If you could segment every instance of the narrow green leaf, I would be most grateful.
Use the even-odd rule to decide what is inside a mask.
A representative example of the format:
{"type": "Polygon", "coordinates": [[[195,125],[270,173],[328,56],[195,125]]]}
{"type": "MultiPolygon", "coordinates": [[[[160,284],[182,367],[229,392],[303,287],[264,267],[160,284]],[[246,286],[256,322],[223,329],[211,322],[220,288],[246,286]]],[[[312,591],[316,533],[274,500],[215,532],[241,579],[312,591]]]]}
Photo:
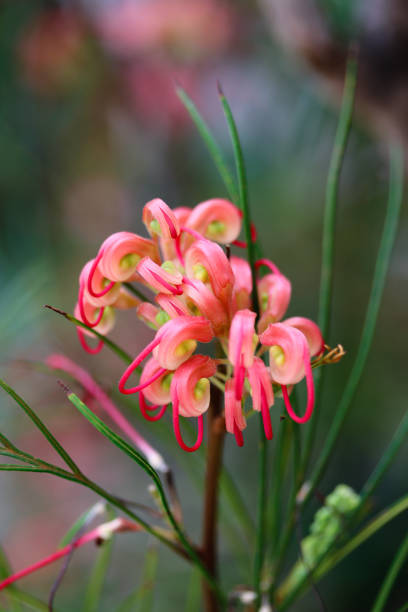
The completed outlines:
{"type": "MultiPolygon", "coordinates": [[[[24,604],[25,608],[23,609],[28,609],[33,610],[37,612],[49,612],[49,608],[46,604],[35,597],[21,590],[11,586],[7,587],[7,594],[10,598],[14,600],[14,605],[13,612],[18,612],[23,608],[17,606],[20,604],[24,604]]],[[[57,611],[54,607],[54,612],[58,612],[57,611]]]]}
{"type": "MultiPolygon", "coordinates": [[[[341,109],[327,179],[322,240],[322,256],[319,300],[318,323],[324,339],[328,342],[329,335],[332,300],[334,270],[335,236],[338,196],[340,177],[351,127],[357,79],[357,62],[353,52],[348,62],[344,86],[341,109]]],[[[319,405],[325,369],[321,367],[315,375],[315,384],[316,410],[309,426],[306,439],[303,471],[306,471],[311,455],[316,434],[319,416],[319,405]]]]}
{"type": "Polygon", "coordinates": [[[359,346],[354,364],[339,405],[335,413],[334,419],[325,440],[322,450],[310,479],[311,486],[308,493],[305,497],[304,504],[310,499],[325,470],[347,415],[362,375],[371,346],[374,334],[392,250],[396,235],[403,193],[404,175],[404,165],[402,148],[395,146],[391,149],[390,160],[390,183],[388,203],[384,226],[376,262],[372,287],[359,346]]]}
{"type": "Polygon", "coordinates": [[[177,86],[176,91],[180,99],[189,113],[199,132],[211,156],[228,192],[229,196],[233,202],[239,205],[239,196],[234,179],[233,179],[227,164],[224,159],[222,151],[206,123],[194,103],[182,87],[177,86]]]}
{"type": "Polygon", "coordinates": [[[67,465],[71,468],[74,473],[79,474],[81,473],[77,465],[41,420],[25,401],[8,385],[4,381],[0,379],[0,385],[13,399],[24,411],[34,424],[41,432],[67,465]]]}
{"type": "Polygon", "coordinates": [[[186,603],[185,612],[196,612],[200,609],[200,605],[202,597],[201,592],[201,585],[200,576],[196,569],[192,568],[191,574],[190,581],[187,594],[187,599],[186,603]]]}
{"type": "Polygon", "coordinates": [[[130,364],[133,360],[131,356],[118,345],[107,337],[101,334],[78,319],[71,315],[66,312],[49,305],[45,305],[45,309],[46,308],[63,316],[67,320],[72,323],[87,330],[100,340],[117,355],[122,359],[125,363],[130,364]]]}
{"type": "MultiPolygon", "coordinates": [[[[220,99],[226,119],[230,134],[233,147],[239,190],[239,194],[243,216],[243,222],[245,237],[247,245],[248,261],[250,265],[252,273],[252,278],[256,279],[255,261],[256,257],[255,248],[255,244],[252,240],[251,233],[251,217],[249,203],[249,197],[248,184],[243,153],[236,123],[231,108],[227,99],[221,89],[219,88],[220,99]]],[[[259,309],[258,296],[256,288],[256,283],[253,283],[252,300],[253,308],[258,315],[259,309]]]]}
{"type": "MultiPolygon", "coordinates": [[[[208,571],[201,559],[187,539],[174,517],[163,488],[159,475],[141,455],[129,444],[114,432],[98,417],[73,393],[69,393],[68,398],[73,404],[94,427],[140,466],[153,480],[157,488],[165,512],[181,543],[190,557],[200,568],[206,579],[213,589],[220,601],[224,601],[224,596],[217,583],[208,571]]],[[[156,532],[144,521],[138,518],[138,522],[143,525],[148,532],[158,537],[156,532]]]]}
{"type": "Polygon", "coordinates": [[[408,556],[408,532],[400,546],[394,559],[381,586],[380,590],[372,608],[372,612],[381,612],[383,611],[389,597],[390,593],[400,571],[408,556]]]}
{"type": "Polygon", "coordinates": [[[150,612],[153,608],[154,589],[156,578],[159,558],[158,553],[158,548],[156,544],[152,544],[147,548],[144,561],[140,583],[136,589],[129,595],[121,605],[118,612],[150,612]]]}
{"type": "MultiPolygon", "coordinates": [[[[100,605],[104,583],[106,579],[106,575],[108,571],[112,553],[114,538],[114,535],[104,542],[99,552],[90,577],[85,595],[82,611],[85,612],[98,612],[100,605]]],[[[115,515],[111,510],[109,520],[112,520],[115,515]]]]}

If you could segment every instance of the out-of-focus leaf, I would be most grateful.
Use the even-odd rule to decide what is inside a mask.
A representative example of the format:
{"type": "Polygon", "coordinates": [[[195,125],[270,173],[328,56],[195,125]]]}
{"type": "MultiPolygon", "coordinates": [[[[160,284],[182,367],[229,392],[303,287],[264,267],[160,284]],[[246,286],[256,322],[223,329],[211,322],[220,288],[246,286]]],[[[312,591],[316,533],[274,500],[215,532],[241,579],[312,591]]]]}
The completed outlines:
{"type": "Polygon", "coordinates": [[[147,549],[145,556],[141,579],[139,586],[128,596],[118,609],[118,612],[150,612],[153,608],[154,589],[157,572],[159,558],[157,545],[152,543],[147,549]]]}

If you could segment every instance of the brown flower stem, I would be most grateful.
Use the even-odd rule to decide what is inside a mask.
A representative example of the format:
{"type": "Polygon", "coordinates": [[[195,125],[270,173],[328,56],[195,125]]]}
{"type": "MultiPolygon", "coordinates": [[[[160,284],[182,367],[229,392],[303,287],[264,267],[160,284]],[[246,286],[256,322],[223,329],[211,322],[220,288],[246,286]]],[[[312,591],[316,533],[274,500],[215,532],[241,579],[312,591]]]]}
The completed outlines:
{"type": "MultiPolygon", "coordinates": [[[[217,523],[219,479],[221,470],[223,447],[225,432],[224,420],[221,415],[222,409],[222,392],[216,387],[212,387],[212,400],[208,412],[208,444],[206,466],[203,523],[202,558],[208,570],[215,579],[217,575],[217,523]]],[[[216,612],[220,609],[217,597],[206,580],[202,582],[204,601],[205,612],[216,612]]]]}

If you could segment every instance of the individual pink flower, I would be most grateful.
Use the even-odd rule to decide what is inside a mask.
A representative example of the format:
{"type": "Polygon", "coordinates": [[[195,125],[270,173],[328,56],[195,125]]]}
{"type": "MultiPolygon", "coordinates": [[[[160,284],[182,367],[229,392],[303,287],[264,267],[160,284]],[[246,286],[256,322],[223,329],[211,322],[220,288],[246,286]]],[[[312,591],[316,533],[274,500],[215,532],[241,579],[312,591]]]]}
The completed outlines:
{"type": "Polygon", "coordinates": [[[285,276],[280,273],[272,273],[267,275],[257,282],[257,287],[261,312],[261,316],[258,325],[259,332],[263,332],[270,323],[274,323],[281,320],[286,312],[290,301],[291,293],[291,283],[285,276]]]}
{"type": "Polygon", "coordinates": [[[263,361],[259,358],[255,357],[252,365],[247,369],[247,374],[251,389],[252,401],[253,409],[262,413],[265,435],[267,439],[272,439],[273,435],[269,409],[274,403],[274,398],[271,377],[269,372],[263,361]]]}
{"type": "Polygon", "coordinates": [[[235,241],[240,234],[242,221],[239,209],[231,202],[225,199],[218,198],[214,198],[196,205],[191,213],[185,226],[194,230],[208,239],[213,240],[222,244],[229,244],[235,241]]]}
{"type": "Polygon", "coordinates": [[[183,450],[190,452],[197,450],[201,444],[203,436],[203,418],[202,414],[208,409],[210,398],[210,382],[208,378],[214,375],[216,370],[216,363],[209,357],[199,355],[195,355],[181,365],[174,374],[171,384],[171,396],[173,407],[173,426],[176,438],[179,444],[183,450]],[[181,435],[179,420],[179,415],[186,417],[198,417],[198,433],[196,441],[193,446],[187,446],[184,441],[181,435]]]}
{"type": "Polygon", "coordinates": [[[165,370],[163,373],[163,369],[153,356],[148,360],[147,360],[140,377],[140,383],[144,386],[143,393],[146,399],[153,404],[163,405],[170,403],[171,399],[170,390],[170,386],[173,374],[165,370]],[[156,377],[156,376],[160,371],[160,375],[156,377]],[[150,381],[148,385],[144,384],[150,381]]]}
{"type": "Polygon", "coordinates": [[[210,383],[209,378],[215,374],[217,367],[215,361],[208,356],[198,355],[193,355],[178,368],[174,374],[171,385],[171,391],[173,402],[176,395],[179,405],[179,415],[186,417],[191,417],[198,416],[207,411],[210,400],[210,383]]]}
{"type": "Polygon", "coordinates": [[[133,372],[148,355],[153,351],[153,355],[163,370],[175,370],[193,354],[198,342],[209,342],[213,337],[213,333],[211,327],[210,322],[202,317],[181,316],[165,323],[157,332],[155,337],[135,359],[122,376],[119,382],[119,390],[125,394],[135,393],[141,390],[141,386],[139,385],[130,389],[125,389],[125,385],[128,379],[133,372]]]}
{"type": "Polygon", "coordinates": [[[238,446],[243,446],[243,441],[242,430],[246,428],[246,420],[243,414],[241,400],[237,400],[235,390],[235,385],[233,379],[226,380],[225,389],[225,416],[226,430],[230,433],[234,434],[237,442],[238,446]]]}
{"type": "Polygon", "coordinates": [[[160,293],[156,295],[155,300],[159,305],[168,315],[171,318],[177,317],[181,315],[188,315],[192,314],[189,310],[182,296],[166,294],[167,293],[160,293]]]}
{"type": "Polygon", "coordinates": [[[148,257],[146,257],[141,260],[137,266],[137,271],[145,282],[154,289],[160,292],[172,294],[181,294],[180,286],[183,280],[183,275],[179,272],[174,263],[170,262],[165,262],[160,266],[148,257]]]}
{"type": "MultiPolygon", "coordinates": [[[[181,242],[173,239],[166,239],[160,238],[160,248],[162,253],[165,260],[175,260],[176,258],[183,263],[183,257],[181,251],[183,250],[183,246],[187,243],[181,237],[181,242]]],[[[172,210],[174,214],[179,223],[180,228],[186,225],[189,217],[193,209],[186,207],[179,207],[172,210]]]]}
{"type": "Polygon", "coordinates": [[[164,239],[176,239],[180,233],[180,227],[178,219],[174,213],[163,200],[156,198],[149,202],[144,206],[142,219],[149,233],[153,236],[158,236],[164,239]]]}
{"type": "Polygon", "coordinates": [[[209,287],[199,280],[193,280],[185,278],[182,287],[186,302],[191,314],[198,316],[205,316],[211,323],[214,333],[218,337],[222,337],[226,335],[228,331],[229,319],[228,313],[223,303],[217,298],[209,287]]]}
{"type": "Polygon", "coordinates": [[[157,330],[160,325],[159,314],[160,316],[160,309],[153,304],[149,302],[142,302],[137,308],[136,313],[139,319],[140,319],[147,325],[151,328],[157,330]]]}
{"type": "Polygon", "coordinates": [[[131,280],[135,275],[137,265],[143,257],[148,257],[158,264],[160,260],[157,246],[153,241],[129,232],[122,231],[111,235],[102,244],[99,251],[99,269],[104,276],[112,281],[121,282],[131,280]]]}
{"type": "Polygon", "coordinates": [[[305,336],[309,346],[310,354],[313,357],[324,351],[324,341],[320,329],[316,323],[309,319],[304,317],[291,317],[283,321],[284,324],[294,327],[301,331],[305,336]]]}
{"type": "Polygon", "coordinates": [[[80,289],[79,294],[83,293],[83,299],[96,307],[111,305],[115,302],[119,295],[120,291],[120,284],[113,282],[105,277],[101,271],[96,258],[87,262],[80,273],[79,282],[80,289]],[[92,295],[89,290],[89,279],[92,278],[92,295]]]}
{"type": "Polygon", "coordinates": [[[270,324],[260,337],[261,343],[270,347],[269,351],[271,376],[273,381],[281,384],[284,401],[289,414],[293,420],[299,423],[303,423],[309,420],[312,414],[314,405],[314,387],[309,348],[305,335],[295,327],[282,323],[270,324]],[[302,418],[295,414],[291,406],[288,395],[287,386],[300,382],[305,376],[308,394],[306,410],[302,418]]]}
{"type": "Polygon", "coordinates": [[[234,379],[236,399],[241,401],[246,370],[253,365],[254,355],[254,348],[255,324],[256,314],[247,309],[236,312],[234,316],[230,328],[228,348],[228,355],[229,361],[234,365],[234,379]]]}
{"type": "Polygon", "coordinates": [[[230,263],[234,276],[233,297],[232,295],[233,303],[233,310],[235,311],[251,307],[252,277],[251,269],[247,261],[239,257],[231,256],[230,263]]]}
{"type": "Polygon", "coordinates": [[[208,240],[198,240],[189,247],[185,254],[185,266],[187,278],[200,280],[205,283],[210,283],[215,296],[223,302],[228,308],[230,306],[234,277],[231,266],[222,248],[217,244],[208,240]]]}

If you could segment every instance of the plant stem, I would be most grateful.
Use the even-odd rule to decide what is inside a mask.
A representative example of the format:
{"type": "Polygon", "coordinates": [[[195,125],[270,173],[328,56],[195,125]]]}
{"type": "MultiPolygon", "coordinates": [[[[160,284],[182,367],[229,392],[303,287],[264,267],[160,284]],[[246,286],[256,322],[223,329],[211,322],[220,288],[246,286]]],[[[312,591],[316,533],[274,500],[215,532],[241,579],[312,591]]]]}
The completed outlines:
{"type": "MultiPolygon", "coordinates": [[[[207,570],[215,581],[217,573],[217,525],[219,481],[222,465],[222,457],[225,432],[224,422],[221,415],[223,395],[217,387],[212,387],[212,400],[208,412],[208,445],[205,481],[202,547],[202,557],[207,570]]],[[[219,602],[214,591],[205,578],[202,583],[204,599],[205,612],[215,612],[219,610],[219,602]]]]}
{"type": "MultiPolygon", "coordinates": [[[[339,182],[349,134],[351,126],[357,78],[357,61],[353,54],[348,61],[343,93],[342,103],[328,175],[326,188],[325,207],[323,226],[321,275],[319,300],[318,323],[324,339],[327,341],[329,335],[333,285],[335,245],[335,230],[338,196],[339,182]]],[[[303,464],[303,472],[305,472],[311,455],[316,434],[319,411],[319,401],[321,394],[324,376],[324,368],[320,368],[315,376],[316,409],[307,434],[303,464]]]]}
{"type": "Polygon", "coordinates": [[[376,262],[372,287],[359,346],[354,364],[332,424],[325,441],[323,448],[311,477],[310,489],[303,502],[304,505],[311,497],[324,472],[345,420],[358,385],[360,381],[373,339],[391,254],[396,235],[400,209],[403,194],[404,174],[403,152],[400,146],[395,145],[391,148],[390,157],[390,183],[388,203],[384,226],[376,262]]]}
{"type": "Polygon", "coordinates": [[[372,612],[382,612],[386,603],[394,583],[401,569],[403,564],[408,556],[408,532],[399,548],[395,557],[389,569],[375,601],[372,612]]]}
{"type": "Polygon", "coordinates": [[[259,425],[260,429],[259,438],[259,481],[258,500],[257,523],[257,531],[254,570],[254,587],[257,594],[258,604],[261,596],[261,589],[262,573],[266,547],[266,514],[265,509],[267,505],[267,441],[264,433],[262,420],[259,418],[259,425]]]}

